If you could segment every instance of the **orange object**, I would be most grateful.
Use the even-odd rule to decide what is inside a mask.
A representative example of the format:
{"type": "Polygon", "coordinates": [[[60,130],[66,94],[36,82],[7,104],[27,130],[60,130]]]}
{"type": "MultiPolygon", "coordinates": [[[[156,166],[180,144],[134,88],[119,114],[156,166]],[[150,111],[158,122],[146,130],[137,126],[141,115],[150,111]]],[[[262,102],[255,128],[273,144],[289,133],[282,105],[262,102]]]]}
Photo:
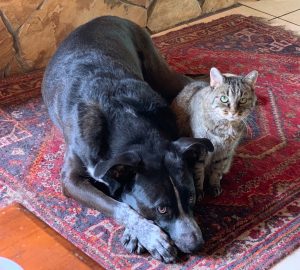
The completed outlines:
{"type": "Polygon", "coordinates": [[[19,204],[13,204],[0,210],[0,237],[1,241],[0,250],[0,256],[7,258],[15,262],[25,269],[40,270],[69,270],[89,270],[93,269],[98,270],[104,269],[74,246],[39,219],[19,204]]]}

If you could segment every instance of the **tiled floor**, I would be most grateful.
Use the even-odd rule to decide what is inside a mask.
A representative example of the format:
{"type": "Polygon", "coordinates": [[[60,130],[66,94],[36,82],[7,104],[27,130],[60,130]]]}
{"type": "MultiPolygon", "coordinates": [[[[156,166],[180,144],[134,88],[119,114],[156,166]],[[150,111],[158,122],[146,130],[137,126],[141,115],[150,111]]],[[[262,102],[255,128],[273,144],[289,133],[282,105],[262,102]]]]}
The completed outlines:
{"type": "MultiPolygon", "coordinates": [[[[286,14],[293,12],[300,9],[300,1],[298,0],[259,0],[261,1],[253,0],[239,0],[239,4],[240,2],[241,4],[257,10],[268,14],[276,17],[280,17],[285,15],[286,14]]],[[[298,21],[298,25],[299,23],[299,19],[298,21]]]]}
{"type": "Polygon", "coordinates": [[[247,8],[250,16],[254,11],[260,13],[254,16],[260,16],[267,18],[269,22],[270,22],[274,25],[280,26],[284,26],[288,30],[293,30],[296,34],[300,35],[300,0],[259,0],[261,1],[253,0],[239,0],[239,2],[242,6],[237,8],[247,8]]]}
{"type": "MultiPolygon", "coordinates": [[[[300,36],[300,0],[239,0],[240,6],[223,11],[210,16],[205,17],[187,24],[181,25],[177,27],[158,33],[152,36],[161,35],[171,31],[174,31],[187,26],[199,23],[203,23],[212,21],[219,18],[234,14],[240,14],[246,16],[253,16],[260,17],[265,19],[273,25],[278,26],[283,26],[287,30],[293,31],[295,34],[300,36]]],[[[300,269],[300,249],[298,249],[283,260],[273,267],[272,270],[293,270],[300,269]]]]}
{"type": "Polygon", "coordinates": [[[165,34],[167,32],[173,31],[184,27],[202,22],[207,22],[223,17],[234,14],[240,14],[246,16],[255,16],[260,17],[265,19],[273,25],[278,26],[283,26],[287,30],[291,30],[296,34],[300,36],[300,0],[239,0],[240,6],[223,11],[210,16],[205,17],[193,22],[170,29],[153,35],[154,36],[165,34]]]}

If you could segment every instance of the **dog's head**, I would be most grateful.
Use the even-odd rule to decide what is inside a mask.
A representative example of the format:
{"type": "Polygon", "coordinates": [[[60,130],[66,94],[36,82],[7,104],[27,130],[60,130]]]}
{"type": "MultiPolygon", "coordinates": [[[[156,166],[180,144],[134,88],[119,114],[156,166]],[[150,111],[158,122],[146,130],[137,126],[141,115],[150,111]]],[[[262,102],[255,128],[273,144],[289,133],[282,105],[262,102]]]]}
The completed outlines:
{"type": "Polygon", "coordinates": [[[117,194],[121,200],[129,205],[139,213],[146,218],[153,221],[168,234],[175,244],[182,252],[189,253],[197,250],[202,246],[204,242],[201,231],[194,219],[193,214],[193,210],[196,198],[195,189],[193,178],[193,166],[198,159],[204,157],[208,151],[213,151],[213,144],[207,139],[182,138],[174,142],[169,143],[160,153],[156,153],[136,151],[130,151],[122,154],[108,161],[99,163],[96,167],[95,174],[106,182],[111,188],[111,195],[117,194]]]}

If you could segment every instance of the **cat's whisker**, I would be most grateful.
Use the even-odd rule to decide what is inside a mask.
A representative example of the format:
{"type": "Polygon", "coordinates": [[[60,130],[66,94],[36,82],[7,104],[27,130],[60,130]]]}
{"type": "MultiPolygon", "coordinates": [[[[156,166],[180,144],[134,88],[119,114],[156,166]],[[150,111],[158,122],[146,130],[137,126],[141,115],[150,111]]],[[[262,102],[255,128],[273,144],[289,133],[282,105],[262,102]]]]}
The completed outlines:
{"type": "Polygon", "coordinates": [[[253,119],[246,118],[245,121],[246,123],[252,126],[255,126],[256,125],[256,121],[253,119]]]}
{"type": "Polygon", "coordinates": [[[251,139],[253,137],[253,133],[251,128],[248,124],[244,119],[242,119],[242,123],[245,125],[246,129],[247,136],[249,133],[251,139]]]}
{"type": "Polygon", "coordinates": [[[232,165],[238,165],[239,164],[237,160],[235,159],[232,160],[232,165]]]}
{"type": "Polygon", "coordinates": [[[248,124],[250,127],[254,126],[255,122],[254,121],[250,121],[246,119],[243,121],[248,124]]]}
{"type": "Polygon", "coordinates": [[[214,112],[214,110],[212,109],[203,109],[203,107],[201,111],[204,112],[214,112]]]}
{"type": "Polygon", "coordinates": [[[248,120],[246,121],[256,122],[256,121],[255,117],[247,116],[249,117],[244,117],[248,120]]]}
{"type": "Polygon", "coordinates": [[[205,117],[211,114],[210,113],[210,112],[202,112],[203,116],[205,116],[205,117]]]}

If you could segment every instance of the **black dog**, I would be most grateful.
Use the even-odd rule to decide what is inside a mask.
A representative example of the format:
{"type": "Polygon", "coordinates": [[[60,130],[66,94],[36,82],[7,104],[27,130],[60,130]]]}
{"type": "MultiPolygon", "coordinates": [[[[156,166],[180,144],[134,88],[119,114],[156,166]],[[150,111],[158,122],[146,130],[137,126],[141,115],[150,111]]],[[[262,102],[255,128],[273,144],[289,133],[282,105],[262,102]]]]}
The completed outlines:
{"type": "Polygon", "coordinates": [[[167,100],[171,101],[190,79],[171,71],[160,55],[156,51],[147,33],[132,22],[115,17],[108,16],[95,19],[77,29],[62,43],[46,69],[42,87],[43,97],[52,120],[62,130],[66,144],[66,151],[61,175],[64,194],[73,198],[114,218],[126,227],[123,239],[124,246],[131,252],[135,251],[139,253],[145,248],[156,258],[168,262],[173,262],[176,257],[176,250],[172,242],[182,251],[188,253],[197,250],[203,243],[202,234],[193,217],[193,209],[195,201],[195,192],[191,169],[198,156],[204,152],[214,150],[212,145],[208,139],[178,138],[175,118],[165,101],[158,92],[167,100]],[[97,183],[103,186],[96,188],[97,183]],[[173,241],[167,237],[167,232],[173,241]]]}

